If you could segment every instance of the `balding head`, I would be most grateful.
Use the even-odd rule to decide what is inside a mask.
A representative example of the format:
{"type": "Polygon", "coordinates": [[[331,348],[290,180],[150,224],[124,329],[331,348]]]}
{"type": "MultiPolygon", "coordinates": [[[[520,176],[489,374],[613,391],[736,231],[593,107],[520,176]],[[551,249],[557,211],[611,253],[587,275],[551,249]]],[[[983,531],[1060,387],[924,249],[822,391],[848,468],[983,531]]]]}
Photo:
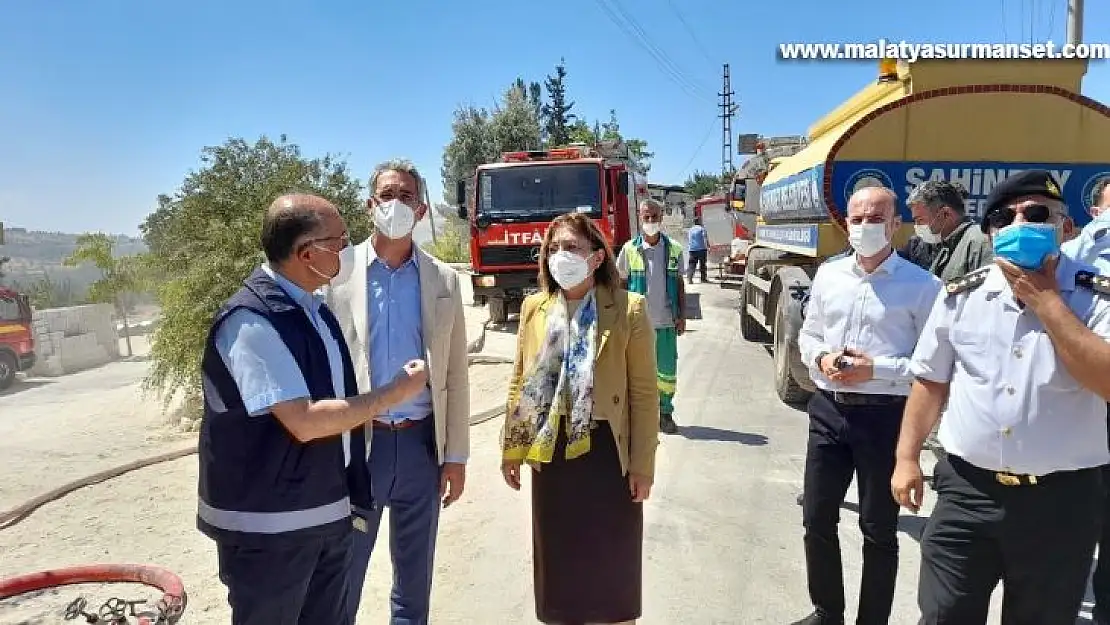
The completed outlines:
{"type": "Polygon", "coordinates": [[[280,196],[273,201],[266,212],[262,227],[261,244],[269,263],[278,264],[287,261],[309,242],[316,240],[339,239],[346,235],[346,227],[334,204],[319,196],[301,193],[293,193],[280,196]]]}
{"type": "Polygon", "coordinates": [[[893,221],[897,214],[897,206],[898,198],[894,191],[885,187],[873,186],[856,190],[849,199],[848,208],[848,219],[851,224],[853,216],[864,215],[870,216],[883,213],[885,221],[893,221]]]}

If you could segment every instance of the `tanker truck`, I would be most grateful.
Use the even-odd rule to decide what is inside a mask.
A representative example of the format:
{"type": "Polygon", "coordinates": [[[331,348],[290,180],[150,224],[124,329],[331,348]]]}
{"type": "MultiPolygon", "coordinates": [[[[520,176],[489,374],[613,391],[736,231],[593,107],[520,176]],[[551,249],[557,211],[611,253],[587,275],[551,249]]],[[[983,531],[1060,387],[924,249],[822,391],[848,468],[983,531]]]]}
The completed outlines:
{"type": "Polygon", "coordinates": [[[898,194],[903,224],[892,241],[896,247],[903,246],[912,232],[912,220],[904,199],[915,186],[930,179],[958,182],[969,191],[968,214],[979,219],[987,195],[999,181],[1025,169],[1046,169],[1054,172],[1077,227],[1088,223],[1094,185],[1110,174],[1110,108],[1081,94],[1081,82],[1088,66],[1084,60],[937,60],[907,63],[880,62],[879,78],[810,127],[807,147],[743,181],[748,210],[758,209],[755,243],[751,246],[738,304],[740,332],[746,340],[772,344],[777,395],[786,403],[803,403],[815,390],[806,365],[800,359],[797,338],[803,321],[812,278],[821,262],[848,249],[845,219],[848,198],[859,188],[879,184],[898,194]]]}

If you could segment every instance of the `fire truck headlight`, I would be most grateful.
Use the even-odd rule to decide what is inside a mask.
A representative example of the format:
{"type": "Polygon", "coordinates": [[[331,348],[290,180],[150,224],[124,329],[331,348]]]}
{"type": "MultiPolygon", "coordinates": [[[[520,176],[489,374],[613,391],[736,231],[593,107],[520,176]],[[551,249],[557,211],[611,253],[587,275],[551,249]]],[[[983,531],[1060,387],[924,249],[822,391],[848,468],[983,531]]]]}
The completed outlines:
{"type": "Polygon", "coordinates": [[[496,286],[496,276],[490,275],[484,276],[474,276],[474,286],[484,288],[490,288],[496,286]]]}

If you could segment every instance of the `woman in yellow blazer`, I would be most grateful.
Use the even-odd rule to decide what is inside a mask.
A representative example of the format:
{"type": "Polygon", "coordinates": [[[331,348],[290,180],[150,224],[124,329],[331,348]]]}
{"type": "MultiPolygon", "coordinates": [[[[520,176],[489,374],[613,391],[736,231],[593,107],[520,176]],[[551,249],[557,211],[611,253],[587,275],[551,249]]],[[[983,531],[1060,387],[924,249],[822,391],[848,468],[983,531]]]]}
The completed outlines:
{"type": "Polygon", "coordinates": [[[515,367],[510,386],[503,436],[502,472],[508,485],[519,490],[522,463],[531,465],[535,600],[539,621],[569,625],[633,622],[641,616],[643,501],[648,498],[653,481],[659,422],[654,336],[643,297],[621,289],[613,254],[593,220],[573,212],[556,218],[546,233],[539,260],[541,292],[528,297],[522,305],[515,367]]]}

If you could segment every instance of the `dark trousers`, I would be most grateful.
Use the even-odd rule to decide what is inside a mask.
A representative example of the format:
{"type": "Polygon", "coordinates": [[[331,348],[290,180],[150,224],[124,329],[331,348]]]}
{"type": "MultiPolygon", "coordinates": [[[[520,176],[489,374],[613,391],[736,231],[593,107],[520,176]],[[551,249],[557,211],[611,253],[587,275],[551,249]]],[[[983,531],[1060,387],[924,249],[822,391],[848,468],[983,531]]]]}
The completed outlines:
{"type": "Polygon", "coordinates": [[[228,601],[232,609],[231,625],[315,625],[322,624],[351,625],[353,621],[346,610],[348,590],[347,572],[351,538],[349,534],[341,538],[316,539],[301,545],[264,549],[217,544],[219,577],[228,589],[228,601]]]}
{"type": "MultiPolygon", "coordinates": [[[[1103,480],[1105,493],[1102,530],[1099,545],[1098,563],[1092,581],[1095,604],[1093,617],[1095,625],[1110,625],[1110,465],[1103,466],[1103,480]]],[[[1110,403],[1107,407],[1108,425],[1108,446],[1110,446],[1110,403]]]]}
{"type": "Polygon", "coordinates": [[[994,473],[974,466],[953,454],[937,463],[934,486],[939,498],[922,535],[918,600],[922,615],[921,625],[975,625],[986,624],[991,593],[1001,580],[1004,585],[1001,625],[1061,625],[1074,623],[1082,601],[1095,545],[1099,536],[1103,503],[1101,474],[1097,468],[1055,473],[1039,478],[1036,485],[1007,486],[999,483],[994,473]]]}
{"type": "Polygon", "coordinates": [[[376,507],[368,516],[368,532],[354,532],[351,554],[350,589],[348,596],[349,613],[354,623],[371,555],[374,549],[384,507],[389,507],[389,544],[393,570],[390,625],[427,625],[429,617],[434,554],[440,507],[439,487],[440,470],[435,449],[434,419],[430,415],[409,428],[394,430],[374,428],[368,463],[376,507]]]}
{"type": "Polygon", "coordinates": [[[708,250],[700,250],[694,251],[692,250],[688,252],[688,259],[687,280],[692,282],[695,271],[700,265],[700,277],[703,283],[707,281],[707,262],[708,250]]]}
{"type": "Polygon", "coordinates": [[[809,401],[810,426],[804,478],[803,507],[804,540],[810,598],[818,614],[830,625],[844,623],[845,593],[838,530],[840,508],[855,475],[859,494],[859,525],[863,535],[863,566],[857,622],[861,625],[886,625],[891,612],[898,564],[897,524],[899,508],[889,491],[895,461],[895,453],[905,399],[890,397],[884,405],[849,405],[833,401],[832,394],[818,390],[809,401]]]}
{"type": "Polygon", "coordinates": [[[1098,562],[1092,580],[1092,585],[1095,602],[1093,614],[1095,625],[1110,625],[1110,465],[1102,467],[1104,491],[1103,508],[1103,521],[1099,543],[1098,562]]]}

